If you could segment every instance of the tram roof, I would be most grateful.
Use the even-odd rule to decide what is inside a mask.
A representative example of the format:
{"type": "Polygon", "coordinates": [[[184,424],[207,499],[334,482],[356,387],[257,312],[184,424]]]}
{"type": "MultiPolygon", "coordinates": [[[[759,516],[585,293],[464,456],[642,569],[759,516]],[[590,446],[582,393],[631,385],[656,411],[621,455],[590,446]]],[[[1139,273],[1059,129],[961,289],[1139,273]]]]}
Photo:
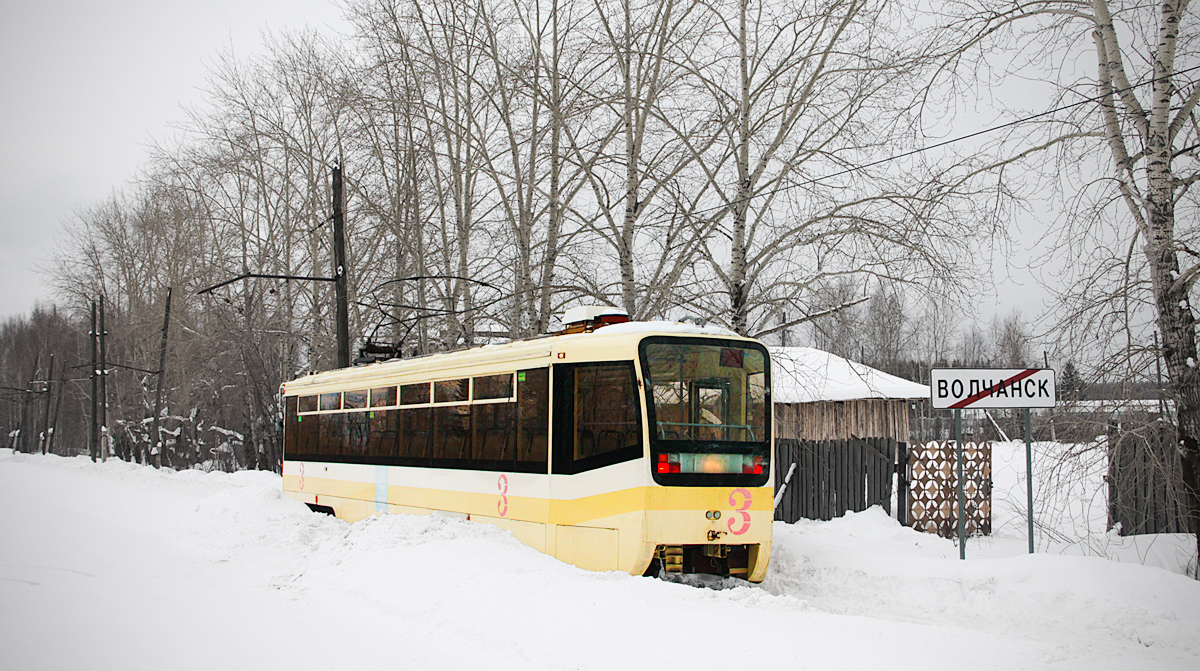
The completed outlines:
{"type": "Polygon", "coordinates": [[[433,372],[461,367],[512,361],[533,361],[544,358],[549,363],[554,352],[581,345],[590,345],[627,338],[640,341],[642,337],[654,335],[683,336],[707,336],[752,341],[720,326],[664,321],[647,321],[612,324],[587,333],[541,336],[498,344],[493,344],[408,358],[391,360],[309,374],[284,383],[284,389],[304,390],[329,385],[336,386],[355,383],[367,385],[374,381],[415,372],[433,372]]]}

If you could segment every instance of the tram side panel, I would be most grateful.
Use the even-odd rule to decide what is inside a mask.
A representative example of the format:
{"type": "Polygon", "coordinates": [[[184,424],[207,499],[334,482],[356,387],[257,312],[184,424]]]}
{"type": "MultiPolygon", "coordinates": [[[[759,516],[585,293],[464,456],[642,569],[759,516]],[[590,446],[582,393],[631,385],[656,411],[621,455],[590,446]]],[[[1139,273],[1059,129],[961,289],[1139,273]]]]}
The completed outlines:
{"type": "Polygon", "coordinates": [[[291,461],[285,463],[284,493],[305,503],[330,507],[338,517],[352,523],[376,514],[385,513],[428,514],[436,512],[492,524],[511,531],[518,540],[540,551],[546,551],[546,524],[549,509],[547,476],[538,474],[494,472],[291,461]]]}
{"type": "Polygon", "coordinates": [[[550,499],[551,523],[547,529],[553,540],[548,546],[559,560],[590,570],[622,570],[639,576],[650,562],[652,550],[647,551],[645,540],[645,504],[648,489],[642,475],[647,464],[642,458],[632,460],[575,474],[552,475],[550,481],[550,499]]]}
{"type": "Polygon", "coordinates": [[[349,464],[288,461],[285,467],[285,493],[304,502],[331,507],[339,518],[354,522],[381,511],[392,513],[426,514],[437,511],[509,529],[521,542],[588,570],[621,570],[637,575],[646,570],[659,546],[749,545],[751,549],[749,580],[759,581],[765,577],[766,561],[770,551],[772,517],[770,488],[663,487],[650,482],[648,459],[638,459],[580,474],[551,476],[393,467],[384,467],[390,476],[382,500],[374,476],[378,467],[349,464]]]}

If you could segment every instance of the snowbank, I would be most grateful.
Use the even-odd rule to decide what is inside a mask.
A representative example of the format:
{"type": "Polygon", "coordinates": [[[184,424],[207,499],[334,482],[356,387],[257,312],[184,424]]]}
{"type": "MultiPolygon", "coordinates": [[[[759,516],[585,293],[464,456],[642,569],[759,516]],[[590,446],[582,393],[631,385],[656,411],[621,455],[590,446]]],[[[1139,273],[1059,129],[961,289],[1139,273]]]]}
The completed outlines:
{"type": "Polygon", "coordinates": [[[771,573],[761,587],[730,579],[709,590],[616,573],[585,572],[525,547],[497,528],[439,516],[390,516],[349,524],[316,514],[280,494],[280,480],[270,474],[169,473],[119,463],[10,454],[0,451],[0,503],[3,537],[0,556],[0,666],[16,669],[113,668],[132,669],[290,668],[579,669],[719,668],[729,666],[830,669],[959,669],[966,659],[974,669],[1194,669],[1200,667],[1200,583],[1158,568],[1072,555],[988,556],[989,549],[974,540],[965,563],[951,542],[903,528],[877,509],[826,522],[777,523],[771,573]]]}

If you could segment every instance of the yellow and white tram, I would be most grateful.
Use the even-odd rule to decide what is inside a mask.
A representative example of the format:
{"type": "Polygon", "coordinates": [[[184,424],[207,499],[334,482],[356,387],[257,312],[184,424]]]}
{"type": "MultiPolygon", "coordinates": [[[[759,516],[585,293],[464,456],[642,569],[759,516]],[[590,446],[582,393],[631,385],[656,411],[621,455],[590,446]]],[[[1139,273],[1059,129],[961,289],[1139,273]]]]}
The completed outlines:
{"type": "Polygon", "coordinates": [[[623,319],[593,314],[569,330],[585,331],[313,374],[284,384],[285,418],[284,492],[291,497],[352,522],[377,513],[445,513],[502,527],[530,546],[586,569],[730,575],[758,582],[766,576],[772,537],[772,448],[769,356],[763,344],[713,328],[663,322],[604,324],[623,319]]]}

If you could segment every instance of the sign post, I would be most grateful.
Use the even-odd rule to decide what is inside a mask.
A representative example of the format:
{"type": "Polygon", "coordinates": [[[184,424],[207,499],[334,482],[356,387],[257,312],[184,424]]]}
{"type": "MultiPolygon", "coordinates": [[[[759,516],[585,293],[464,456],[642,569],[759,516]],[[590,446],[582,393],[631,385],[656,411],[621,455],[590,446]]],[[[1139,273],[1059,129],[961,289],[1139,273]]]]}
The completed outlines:
{"type": "Polygon", "coordinates": [[[1027,469],[1027,507],[1028,541],[1030,554],[1034,554],[1034,530],[1032,510],[1033,504],[1032,471],[1031,446],[1031,411],[1028,407],[1024,409],[1025,431],[1026,463],[1027,469]]]}
{"type": "Polygon", "coordinates": [[[1031,408],[1053,408],[1056,403],[1055,370],[1048,369],[932,369],[931,374],[931,401],[934,409],[954,409],[958,467],[958,528],[960,559],[965,559],[966,528],[965,523],[965,505],[963,489],[963,456],[961,434],[961,413],[963,409],[1024,408],[1027,476],[1027,517],[1030,554],[1034,552],[1032,507],[1031,408]]]}
{"type": "Polygon", "coordinates": [[[956,461],[957,465],[957,508],[958,536],[960,555],[960,560],[965,560],[965,552],[966,532],[965,515],[964,478],[962,435],[962,408],[955,408],[956,461]]]}

